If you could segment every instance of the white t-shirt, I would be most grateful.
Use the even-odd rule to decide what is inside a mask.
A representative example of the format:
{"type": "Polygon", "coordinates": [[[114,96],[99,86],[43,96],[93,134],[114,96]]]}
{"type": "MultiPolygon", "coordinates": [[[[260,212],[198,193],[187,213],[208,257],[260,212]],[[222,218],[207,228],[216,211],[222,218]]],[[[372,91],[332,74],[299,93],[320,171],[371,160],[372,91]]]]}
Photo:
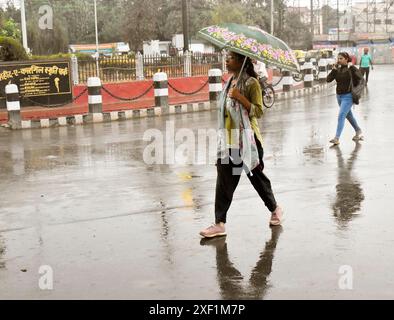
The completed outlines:
{"type": "Polygon", "coordinates": [[[254,63],[254,69],[258,76],[261,77],[267,77],[268,79],[268,74],[266,70],[265,64],[264,63],[260,61],[256,61],[256,63],[254,63]]]}

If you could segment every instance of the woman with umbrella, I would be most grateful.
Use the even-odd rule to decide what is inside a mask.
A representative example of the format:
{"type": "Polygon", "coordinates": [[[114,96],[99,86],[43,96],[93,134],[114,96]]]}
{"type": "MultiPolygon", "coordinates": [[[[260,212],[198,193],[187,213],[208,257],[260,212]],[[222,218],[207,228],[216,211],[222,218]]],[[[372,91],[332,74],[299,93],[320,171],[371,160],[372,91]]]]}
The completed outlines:
{"type": "Polygon", "coordinates": [[[258,125],[257,118],[261,117],[263,113],[261,89],[251,59],[236,52],[230,51],[227,56],[226,61],[227,70],[233,75],[224,86],[219,103],[219,128],[217,174],[215,205],[215,224],[201,231],[199,235],[209,238],[226,235],[225,227],[227,212],[231,204],[234,192],[239,182],[241,172],[245,170],[250,181],[271,213],[270,226],[276,226],[282,223],[283,211],[277,204],[272,190],[270,181],[263,172],[264,166],[263,158],[262,137],[258,125]]]}
{"type": "Polygon", "coordinates": [[[354,65],[348,66],[351,61],[350,55],[346,52],[340,52],[338,55],[338,60],[336,65],[334,65],[332,70],[327,77],[327,82],[331,82],[335,79],[337,84],[336,90],[337,96],[337,101],[340,108],[338,117],[336,133],[334,138],[329,141],[334,145],[338,145],[340,137],[344,128],[345,123],[345,119],[347,119],[355,131],[354,141],[359,141],[364,139],[360,128],[353,114],[351,109],[354,103],[358,104],[358,101],[354,101],[352,94],[353,83],[356,87],[363,77],[359,70],[354,65]]]}

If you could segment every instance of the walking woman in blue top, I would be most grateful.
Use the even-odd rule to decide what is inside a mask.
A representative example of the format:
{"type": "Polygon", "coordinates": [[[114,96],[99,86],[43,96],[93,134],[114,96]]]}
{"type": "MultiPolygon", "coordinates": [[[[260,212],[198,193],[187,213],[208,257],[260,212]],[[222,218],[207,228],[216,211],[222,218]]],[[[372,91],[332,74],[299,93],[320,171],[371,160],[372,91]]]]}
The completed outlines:
{"type": "Polygon", "coordinates": [[[338,146],[340,137],[344,127],[345,121],[346,118],[355,130],[356,134],[353,138],[354,141],[363,140],[362,132],[351,110],[353,103],[353,99],[351,90],[352,82],[355,87],[363,77],[360,71],[356,67],[352,65],[349,67],[348,65],[351,60],[351,58],[347,52],[340,52],[338,55],[338,60],[336,65],[334,65],[332,70],[327,78],[327,82],[331,82],[336,79],[337,85],[336,90],[338,103],[340,108],[336,133],[335,137],[329,142],[338,146]]]}
{"type": "Polygon", "coordinates": [[[368,48],[364,48],[364,54],[361,56],[360,61],[360,70],[363,76],[366,75],[366,85],[368,82],[369,75],[370,69],[370,65],[372,71],[373,69],[372,59],[369,53],[369,49],[368,48]]]}

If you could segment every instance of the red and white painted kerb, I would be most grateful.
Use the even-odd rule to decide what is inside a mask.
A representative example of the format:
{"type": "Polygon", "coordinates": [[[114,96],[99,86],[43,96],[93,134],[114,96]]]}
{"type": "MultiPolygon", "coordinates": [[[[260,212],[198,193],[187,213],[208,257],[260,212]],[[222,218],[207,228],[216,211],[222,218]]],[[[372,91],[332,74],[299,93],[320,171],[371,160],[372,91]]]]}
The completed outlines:
{"type": "MultiPolygon", "coordinates": [[[[42,128],[73,125],[80,125],[95,122],[121,121],[131,119],[138,119],[150,116],[160,116],[166,114],[179,114],[202,111],[213,111],[217,110],[217,103],[222,90],[222,74],[220,69],[213,69],[209,71],[209,101],[168,106],[168,82],[166,73],[159,73],[154,76],[155,85],[155,106],[147,109],[139,109],[109,112],[102,112],[101,82],[99,78],[89,78],[88,83],[89,101],[89,113],[85,114],[58,117],[49,119],[27,120],[21,120],[21,112],[18,89],[16,85],[10,85],[6,86],[7,106],[9,120],[7,126],[13,129],[20,129],[42,128]]],[[[278,100],[307,95],[315,92],[324,90],[325,86],[315,86],[317,87],[299,89],[288,92],[276,93],[275,95],[278,100]]],[[[288,81],[285,85],[290,85],[288,81]]]]}

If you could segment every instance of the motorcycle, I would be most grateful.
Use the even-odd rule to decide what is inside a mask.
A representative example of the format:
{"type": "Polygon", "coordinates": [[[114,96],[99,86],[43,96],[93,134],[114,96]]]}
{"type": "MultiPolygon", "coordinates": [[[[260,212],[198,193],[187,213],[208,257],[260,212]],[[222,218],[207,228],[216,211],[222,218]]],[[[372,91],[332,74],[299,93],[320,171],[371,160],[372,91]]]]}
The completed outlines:
{"type": "Polygon", "coordinates": [[[260,77],[262,78],[259,78],[260,85],[262,89],[263,103],[266,108],[270,108],[274,105],[275,101],[275,91],[272,85],[273,84],[268,83],[268,78],[264,77],[260,77]]]}

